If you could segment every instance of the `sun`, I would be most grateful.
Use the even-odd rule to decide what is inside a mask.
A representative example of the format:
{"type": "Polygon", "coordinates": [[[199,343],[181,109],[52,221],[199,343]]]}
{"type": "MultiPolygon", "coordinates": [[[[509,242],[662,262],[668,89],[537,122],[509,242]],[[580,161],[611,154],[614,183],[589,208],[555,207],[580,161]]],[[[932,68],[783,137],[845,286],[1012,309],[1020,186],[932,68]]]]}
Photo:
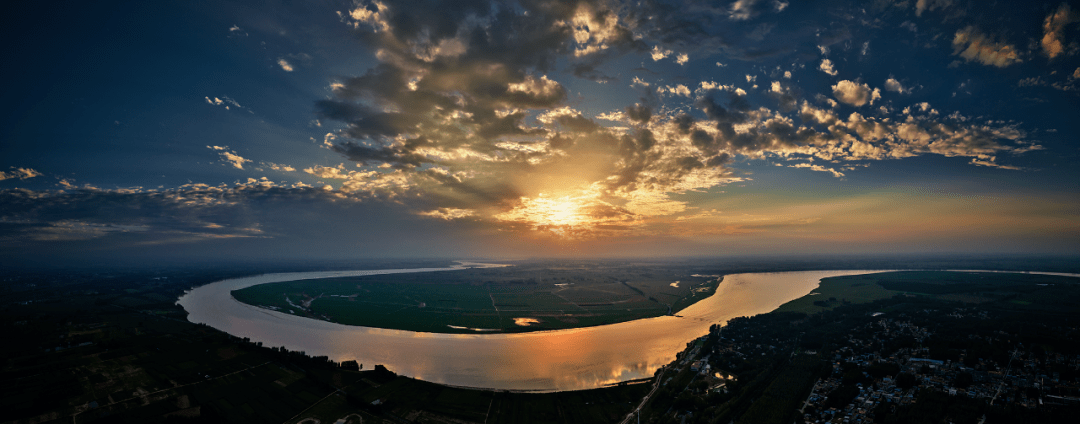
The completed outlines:
{"type": "Polygon", "coordinates": [[[580,199],[576,199],[569,196],[564,196],[560,198],[547,198],[542,195],[533,200],[530,207],[534,215],[534,220],[539,223],[556,226],[567,226],[571,227],[581,225],[587,221],[588,217],[583,212],[583,203],[580,199]]]}
{"type": "Polygon", "coordinates": [[[531,225],[534,229],[551,231],[560,234],[590,228],[594,220],[589,213],[590,205],[599,201],[591,196],[583,195],[567,195],[559,197],[552,197],[540,192],[538,196],[530,198],[526,197],[521,198],[519,204],[509,211],[495,215],[495,218],[504,221],[511,221],[525,223],[531,225]]]}

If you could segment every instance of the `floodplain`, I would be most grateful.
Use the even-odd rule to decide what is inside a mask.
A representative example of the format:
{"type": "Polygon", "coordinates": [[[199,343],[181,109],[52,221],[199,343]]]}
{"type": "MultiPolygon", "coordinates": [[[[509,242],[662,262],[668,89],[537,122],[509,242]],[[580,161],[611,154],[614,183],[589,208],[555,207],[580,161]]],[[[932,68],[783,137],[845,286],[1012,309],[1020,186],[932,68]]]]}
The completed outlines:
{"type": "Polygon", "coordinates": [[[375,275],[268,283],[232,291],[232,296],[241,302],[296,315],[349,325],[434,333],[502,333],[565,329],[603,325],[677,313],[686,307],[713,294],[721,279],[720,275],[701,275],[684,266],[648,264],[566,264],[562,266],[526,263],[504,268],[481,268],[444,272],[375,275]]]}

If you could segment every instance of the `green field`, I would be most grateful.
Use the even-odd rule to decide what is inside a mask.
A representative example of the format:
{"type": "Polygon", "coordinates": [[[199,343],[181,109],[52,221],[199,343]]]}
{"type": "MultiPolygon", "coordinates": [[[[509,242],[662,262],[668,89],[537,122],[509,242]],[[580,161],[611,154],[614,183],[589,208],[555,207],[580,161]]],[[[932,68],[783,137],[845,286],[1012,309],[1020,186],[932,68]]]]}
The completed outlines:
{"type": "Polygon", "coordinates": [[[242,302],[297,315],[351,325],[439,333],[479,333],[536,331],[602,325],[674,313],[714,293],[719,281],[718,275],[704,276],[684,267],[641,264],[576,264],[564,266],[548,263],[541,265],[518,265],[513,267],[437,272],[381,275],[269,283],[233,291],[232,295],[242,302]]]}
{"type": "Polygon", "coordinates": [[[899,295],[931,297],[937,299],[976,303],[1004,300],[1016,305],[1029,306],[1043,310],[1070,310],[1080,299],[1076,299],[1074,291],[1069,289],[1080,282],[1079,278],[1062,276],[1015,273],[965,272],[941,271],[902,271],[826,278],[821,281],[820,286],[808,295],[781,305],[776,311],[814,313],[832,309],[845,303],[866,303],[899,295]]]}

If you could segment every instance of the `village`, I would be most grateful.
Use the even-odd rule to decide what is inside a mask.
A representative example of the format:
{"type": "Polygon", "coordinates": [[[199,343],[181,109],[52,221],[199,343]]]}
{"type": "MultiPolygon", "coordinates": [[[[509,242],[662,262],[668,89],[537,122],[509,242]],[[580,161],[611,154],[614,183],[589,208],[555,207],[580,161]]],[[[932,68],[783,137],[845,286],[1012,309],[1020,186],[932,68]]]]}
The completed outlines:
{"type": "MultiPolygon", "coordinates": [[[[775,363],[794,363],[797,359],[814,358],[820,365],[806,397],[797,399],[797,423],[872,423],[917,422],[920,412],[946,417],[953,422],[1007,422],[1012,418],[1059,417],[1080,407],[1080,356],[1076,351],[1055,351],[1064,347],[1047,340],[1031,344],[1033,338],[1060,330],[1061,337],[1074,331],[1070,328],[1054,328],[1051,321],[1033,325],[997,326],[1009,313],[987,311],[975,306],[918,299],[928,307],[913,307],[903,299],[894,299],[870,305],[856,305],[811,318],[776,313],[750,318],[738,318],[690,344],[674,365],[685,368],[709,383],[705,385],[687,385],[686,391],[671,394],[676,399],[688,392],[702,401],[685,410],[669,409],[667,415],[653,416],[656,422],[716,422],[717,402],[738,402],[741,395],[755,391],[751,380],[761,380],[763,374],[774,373],[773,382],[784,378],[775,363]],[[814,321],[833,321],[825,326],[815,325],[814,321]],[[843,323],[857,323],[840,332],[843,323]],[[895,310],[891,312],[876,311],[873,307],[895,310]],[[819,349],[806,348],[821,341],[819,349]],[[966,332],[962,338],[955,337],[958,331],[966,332]]],[[[745,408],[737,422],[750,422],[751,411],[745,408]]],[[[764,399],[770,390],[759,384],[756,392],[764,399]]]]}

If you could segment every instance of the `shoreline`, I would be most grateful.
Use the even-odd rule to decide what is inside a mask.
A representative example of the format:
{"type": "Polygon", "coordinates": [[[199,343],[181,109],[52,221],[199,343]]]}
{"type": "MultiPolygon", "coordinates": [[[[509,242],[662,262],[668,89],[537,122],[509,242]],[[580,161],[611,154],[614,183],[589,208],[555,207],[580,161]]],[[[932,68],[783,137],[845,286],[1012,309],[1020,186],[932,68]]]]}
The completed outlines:
{"type": "MultiPolygon", "coordinates": [[[[435,383],[501,390],[539,390],[553,392],[595,388],[654,375],[654,371],[670,362],[686,343],[707,332],[711,324],[725,322],[729,319],[771,311],[785,301],[808,293],[821,277],[866,271],[821,271],[754,274],[727,274],[716,292],[681,311],[682,318],[667,315],[612,324],[561,330],[490,334],[456,334],[422,333],[341,325],[267,310],[233,300],[227,293],[234,288],[285,279],[307,279],[346,275],[373,274],[380,271],[367,270],[362,272],[297,273],[226,280],[191,291],[180,302],[187,312],[189,321],[208,325],[231,335],[318,356],[326,356],[335,361],[355,360],[364,364],[381,364],[403,375],[435,383]]],[[[416,272],[403,270],[388,270],[394,272],[416,272]]]]}
{"type": "MultiPolygon", "coordinates": [[[[686,318],[663,316],[606,325],[570,329],[518,333],[476,334],[421,333],[343,325],[280,313],[237,302],[226,294],[233,287],[271,281],[267,276],[228,280],[206,286],[188,293],[184,299],[189,321],[204,324],[232,335],[317,356],[326,356],[335,361],[355,360],[364,364],[381,364],[402,375],[433,383],[499,390],[539,390],[543,392],[559,392],[595,388],[650,376],[659,368],[668,364],[686,347],[686,343],[707,333],[711,325],[726,323],[729,319],[771,312],[783,304],[813,292],[825,277],[873,273],[881,270],[835,270],[821,271],[727,274],[713,295],[699,301],[679,313],[686,318]]],[[[327,273],[277,275],[290,279],[360,274],[356,273],[327,273]]],[[[390,270],[396,272],[416,272],[412,270],[390,270]]]]}

